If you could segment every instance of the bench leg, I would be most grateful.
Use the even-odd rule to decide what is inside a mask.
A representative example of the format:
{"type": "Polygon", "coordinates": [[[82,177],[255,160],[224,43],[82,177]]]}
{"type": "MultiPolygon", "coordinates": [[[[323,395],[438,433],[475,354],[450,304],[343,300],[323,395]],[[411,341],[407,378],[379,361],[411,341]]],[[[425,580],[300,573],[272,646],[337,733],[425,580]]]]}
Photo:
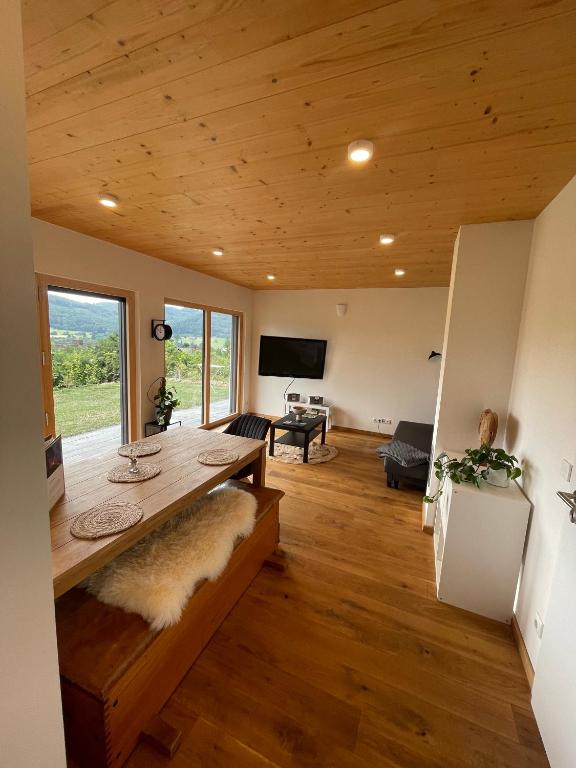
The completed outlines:
{"type": "Polygon", "coordinates": [[[140,739],[150,745],[163,755],[167,757],[172,758],[179,749],[182,737],[182,732],[178,730],[165,721],[157,714],[149,722],[140,735],[140,739]]]}
{"type": "Polygon", "coordinates": [[[278,572],[284,572],[286,569],[286,562],[284,553],[277,551],[270,554],[263,562],[263,567],[265,567],[278,572]]]}
{"type": "Polygon", "coordinates": [[[263,562],[263,567],[280,572],[284,572],[287,566],[286,557],[286,553],[277,546],[263,562]]]}

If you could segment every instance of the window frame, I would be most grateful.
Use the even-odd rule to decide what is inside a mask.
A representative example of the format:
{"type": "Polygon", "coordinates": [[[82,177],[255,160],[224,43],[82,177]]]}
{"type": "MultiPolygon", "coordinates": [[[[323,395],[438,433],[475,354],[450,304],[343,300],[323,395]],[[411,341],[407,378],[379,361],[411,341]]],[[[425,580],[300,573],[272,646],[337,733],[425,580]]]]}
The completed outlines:
{"type": "MultiPolygon", "coordinates": [[[[164,297],[164,306],[171,305],[200,310],[204,313],[203,353],[202,410],[202,422],[198,427],[202,429],[210,429],[230,422],[241,413],[241,405],[243,401],[244,373],[244,315],[242,311],[207,305],[169,297],[164,297]],[[231,378],[236,380],[235,407],[234,412],[220,419],[210,421],[210,392],[211,336],[211,313],[227,314],[237,318],[237,336],[236,343],[237,355],[231,378]]],[[[166,358],[164,354],[164,375],[166,375],[166,358]]]]}
{"type": "Polygon", "coordinates": [[[36,273],[37,296],[42,385],[44,408],[44,437],[55,436],[56,432],[52,377],[51,349],[48,294],[49,288],[53,288],[95,294],[123,300],[125,307],[125,318],[124,339],[126,346],[126,409],[128,421],[127,428],[129,442],[137,440],[139,435],[139,422],[137,402],[135,311],[135,296],[133,292],[118,288],[49,275],[36,273]]]}

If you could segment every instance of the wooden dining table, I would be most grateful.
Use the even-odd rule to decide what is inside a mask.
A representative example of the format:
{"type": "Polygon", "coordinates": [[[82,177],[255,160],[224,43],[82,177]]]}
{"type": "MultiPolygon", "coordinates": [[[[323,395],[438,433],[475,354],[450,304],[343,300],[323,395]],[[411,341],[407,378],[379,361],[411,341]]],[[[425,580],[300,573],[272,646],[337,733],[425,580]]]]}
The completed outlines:
{"type": "Polygon", "coordinates": [[[160,443],[162,451],[139,461],[158,463],[161,468],[161,473],[150,479],[134,483],[113,483],[106,478],[109,470],[119,465],[128,465],[128,459],[118,455],[117,448],[101,454],[93,459],[86,459],[65,470],[66,493],[50,514],[53,584],[55,598],[70,589],[180,511],[250,463],[253,474],[253,483],[258,486],[264,485],[265,477],[266,445],[264,441],[209,431],[193,427],[182,427],[153,436],[143,441],[160,443]],[[71,524],[77,516],[97,505],[108,500],[131,502],[141,506],[143,513],[141,521],[123,532],[93,540],[75,538],[70,531],[71,524]],[[239,455],[238,460],[232,464],[220,466],[208,466],[197,461],[201,452],[212,449],[226,449],[239,455]]]}

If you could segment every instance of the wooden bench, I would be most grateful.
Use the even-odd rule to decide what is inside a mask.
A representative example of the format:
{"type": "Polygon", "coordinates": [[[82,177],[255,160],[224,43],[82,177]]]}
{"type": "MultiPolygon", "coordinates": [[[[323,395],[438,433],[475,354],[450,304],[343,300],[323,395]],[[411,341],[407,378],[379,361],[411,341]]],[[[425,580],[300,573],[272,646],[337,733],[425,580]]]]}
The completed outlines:
{"type": "Polygon", "coordinates": [[[238,543],[224,573],[216,582],[203,581],[191,598],[179,623],[160,631],[153,631],[141,617],[101,603],[82,589],[74,588],[56,601],[57,632],[67,754],[81,768],[110,768],[122,765],[135,746],[141,734],[158,713],[221,623],[277,546],[279,534],[279,501],[284,494],[280,491],[237,482],[232,484],[254,495],[258,503],[256,527],[250,537],[238,543]]]}

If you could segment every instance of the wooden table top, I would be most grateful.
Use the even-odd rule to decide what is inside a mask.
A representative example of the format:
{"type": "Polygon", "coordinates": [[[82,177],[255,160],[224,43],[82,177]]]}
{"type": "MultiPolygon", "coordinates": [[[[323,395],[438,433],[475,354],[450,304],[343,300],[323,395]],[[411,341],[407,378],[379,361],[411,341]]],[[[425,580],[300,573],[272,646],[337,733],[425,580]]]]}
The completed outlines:
{"type": "Polygon", "coordinates": [[[95,459],[84,460],[65,470],[66,493],[62,501],[50,512],[53,582],[55,598],[67,591],[189,504],[235,473],[242,467],[254,461],[265,461],[265,442],[189,427],[182,427],[145,439],[150,442],[159,442],[163,446],[160,453],[140,459],[141,461],[159,463],[163,469],[157,477],[138,483],[112,483],[107,480],[107,472],[116,465],[129,463],[127,459],[118,455],[115,449],[100,455],[95,459]],[[141,522],[124,532],[94,540],[75,539],[69,531],[75,517],[101,502],[112,499],[141,504],[144,513],[141,522]],[[239,460],[234,464],[222,466],[206,466],[197,461],[199,452],[215,448],[229,449],[239,454],[239,460]]]}

